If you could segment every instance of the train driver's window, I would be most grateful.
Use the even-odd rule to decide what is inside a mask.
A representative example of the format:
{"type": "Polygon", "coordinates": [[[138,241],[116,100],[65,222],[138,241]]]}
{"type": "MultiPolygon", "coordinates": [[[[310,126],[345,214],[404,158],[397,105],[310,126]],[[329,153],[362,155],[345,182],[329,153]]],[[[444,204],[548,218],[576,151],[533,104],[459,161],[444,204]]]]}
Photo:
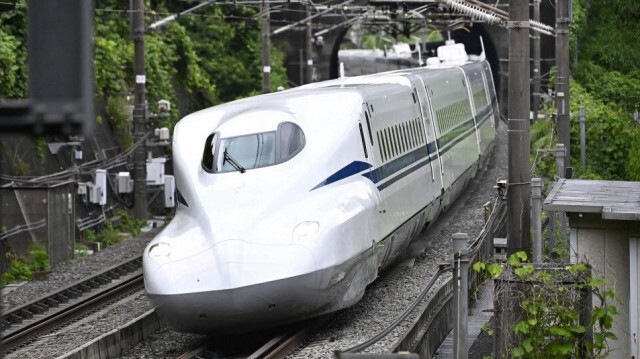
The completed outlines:
{"type": "Polygon", "coordinates": [[[205,145],[202,160],[202,166],[207,172],[212,172],[214,167],[214,157],[217,139],[217,134],[213,133],[206,138],[205,145]]]}
{"type": "Polygon", "coordinates": [[[277,163],[285,162],[299,153],[305,145],[305,136],[301,128],[296,124],[289,122],[283,122],[278,125],[277,133],[276,154],[277,163]]]}
{"type": "Polygon", "coordinates": [[[215,167],[214,172],[228,172],[237,171],[244,172],[244,170],[269,166],[275,164],[275,143],[276,131],[271,132],[265,132],[227,138],[222,138],[218,146],[217,153],[215,157],[215,167]]]}

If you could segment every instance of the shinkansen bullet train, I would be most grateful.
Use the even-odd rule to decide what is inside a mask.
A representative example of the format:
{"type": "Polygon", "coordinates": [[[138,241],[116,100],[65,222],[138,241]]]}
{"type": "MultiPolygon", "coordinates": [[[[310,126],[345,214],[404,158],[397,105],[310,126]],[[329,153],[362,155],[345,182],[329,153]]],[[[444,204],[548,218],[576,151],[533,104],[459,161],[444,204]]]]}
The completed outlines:
{"type": "Polygon", "coordinates": [[[146,291],[160,314],[178,331],[205,333],[249,331],[305,319],[351,306],[362,297],[366,286],[375,280],[380,270],[396,259],[424,227],[455,199],[491,153],[499,111],[489,64],[480,58],[469,60],[463,49],[455,48],[452,55],[429,60],[426,67],[321,82],[289,90],[240,100],[196,112],[182,119],[174,129],[173,155],[179,205],[173,221],[145,248],[143,266],[146,291]]]}

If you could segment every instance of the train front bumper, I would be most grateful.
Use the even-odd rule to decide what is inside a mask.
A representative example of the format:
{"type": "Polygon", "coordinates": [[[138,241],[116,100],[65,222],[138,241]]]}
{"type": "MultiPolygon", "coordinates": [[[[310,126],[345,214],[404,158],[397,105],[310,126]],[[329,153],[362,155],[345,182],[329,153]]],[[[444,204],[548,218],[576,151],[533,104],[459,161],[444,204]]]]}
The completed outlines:
{"type": "Polygon", "coordinates": [[[325,270],[295,277],[231,289],[169,295],[149,295],[159,315],[178,331],[194,333],[237,333],[254,331],[298,321],[345,307],[342,299],[346,282],[332,283],[333,270],[325,270]]]}
{"type": "Polygon", "coordinates": [[[216,264],[213,254],[228,251],[217,245],[218,251],[206,251],[183,261],[162,264],[146,259],[143,265],[146,290],[160,316],[176,329],[183,332],[200,333],[235,333],[253,331],[298,321],[341,309],[353,304],[361,298],[368,283],[375,277],[376,261],[369,251],[336,266],[301,273],[301,268],[313,267],[315,262],[309,252],[300,248],[287,250],[262,248],[257,256],[250,259],[251,255],[241,253],[249,248],[238,242],[230,242],[233,252],[242,257],[216,264]],[[257,258],[262,258],[262,262],[256,262],[257,258]]]}

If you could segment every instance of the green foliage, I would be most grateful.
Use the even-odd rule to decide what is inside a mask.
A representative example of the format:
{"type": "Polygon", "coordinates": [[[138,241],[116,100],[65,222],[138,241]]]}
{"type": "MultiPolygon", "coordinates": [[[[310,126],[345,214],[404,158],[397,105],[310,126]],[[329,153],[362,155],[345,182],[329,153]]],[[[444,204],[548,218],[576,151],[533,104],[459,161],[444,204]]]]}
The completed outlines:
{"type": "Polygon", "coordinates": [[[99,97],[109,97],[124,93],[128,91],[127,80],[133,75],[133,44],[129,37],[128,17],[112,16],[112,13],[97,11],[95,19],[94,42],[94,62],[95,84],[96,92],[99,97]]]}
{"type": "Polygon", "coordinates": [[[597,1],[582,0],[574,4],[574,13],[578,13],[582,17],[573,29],[577,33],[579,45],[579,55],[580,59],[579,66],[582,66],[583,58],[592,61],[611,70],[627,73],[638,70],[637,54],[640,53],[640,44],[637,40],[637,35],[640,31],[640,7],[636,0],[597,1]]]}
{"type": "MultiPolygon", "coordinates": [[[[517,345],[510,349],[511,357],[518,358],[601,358],[608,356],[607,341],[617,339],[611,331],[614,315],[618,314],[616,307],[608,302],[617,299],[612,291],[601,289],[605,284],[604,279],[590,277],[589,267],[582,263],[567,266],[565,271],[538,269],[527,263],[527,256],[525,252],[517,252],[508,257],[509,273],[515,273],[519,282],[528,283],[527,289],[522,291],[513,291],[514,295],[509,299],[518,301],[521,312],[521,319],[511,328],[518,339],[517,345]],[[596,303],[591,313],[590,323],[581,323],[581,317],[584,303],[575,302],[574,294],[589,288],[601,303],[596,303]],[[593,333],[593,341],[584,340],[588,329],[593,333]]],[[[475,263],[473,268],[479,271],[490,266],[479,265],[475,263]]]]}
{"type": "Polygon", "coordinates": [[[76,259],[88,256],[89,252],[89,248],[85,245],[80,243],[75,243],[74,246],[74,258],[76,259]]]}
{"type": "MultiPolygon", "coordinates": [[[[580,106],[585,106],[587,117],[587,170],[577,172],[578,177],[586,179],[640,180],[640,130],[631,124],[633,110],[638,110],[640,101],[640,64],[637,60],[637,55],[640,51],[640,42],[636,41],[640,29],[640,3],[634,0],[594,1],[578,0],[573,2],[572,49],[579,60],[574,66],[575,81],[571,83],[571,113],[577,114],[580,106]]],[[[578,122],[571,127],[572,163],[580,163],[578,122]]]]}
{"type": "Polygon", "coordinates": [[[90,242],[99,242],[103,248],[120,242],[123,238],[119,233],[128,233],[133,236],[137,236],[141,234],[141,228],[146,225],[146,221],[142,220],[136,220],[131,218],[125,210],[117,210],[117,215],[121,217],[121,223],[115,228],[110,221],[106,220],[102,223],[102,227],[97,230],[86,229],[82,233],[84,240],[90,242]]]}
{"type": "Polygon", "coordinates": [[[26,9],[26,0],[16,0],[12,7],[5,5],[0,9],[0,98],[12,99],[25,97],[27,90],[27,60],[25,36],[26,32],[26,23],[25,19],[26,9]]]}
{"type": "Polygon", "coordinates": [[[92,242],[99,242],[103,248],[117,243],[121,241],[121,237],[119,235],[119,231],[115,228],[113,226],[110,221],[106,220],[102,223],[102,229],[99,231],[95,231],[87,229],[82,232],[85,241],[92,242]]]}
{"type": "Polygon", "coordinates": [[[12,173],[17,176],[24,176],[28,174],[31,168],[24,158],[25,156],[24,152],[20,151],[21,142],[14,146],[5,141],[2,141],[2,147],[12,170],[12,173]]]}
{"type": "Polygon", "coordinates": [[[107,116],[117,136],[123,139],[123,143],[126,147],[132,144],[131,129],[131,113],[127,109],[128,103],[123,97],[111,97],[107,99],[105,110],[107,116]]]}
{"type": "Polygon", "coordinates": [[[133,237],[137,236],[141,234],[141,228],[146,225],[146,220],[138,220],[131,218],[127,212],[123,210],[116,210],[117,215],[121,217],[121,223],[118,227],[118,231],[130,233],[133,237]]]}
{"type": "MultiPolygon", "coordinates": [[[[158,100],[168,100],[173,104],[169,119],[162,119],[157,125],[172,128],[179,117],[200,109],[255,94],[260,93],[262,70],[260,49],[261,45],[260,23],[251,20],[233,21],[234,18],[250,19],[258,13],[254,8],[235,6],[223,7],[212,5],[198,10],[199,16],[185,16],[155,32],[148,32],[145,37],[146,98],[152,112],[158,100]]],[[[123,98],[133,89],[133,44],[130,38],[128,18],[117,12],[96,11],[94,57],[97,95],[108,105],[121,101],[113,98],[123,98]]],[[[279,49],[272,47],[271,79],[272,89],[287,85],[286,72],[282,63],[283,55],[279,49]]],[[[175,1],[163,0],[152,4],[153,10],[160,13],[177,12],[185,9],[184,4],[175,1]]],[[[122,4],[118,1],[103,0],[100,9],[122,9],[122,4]]],[[[158,19],[152,15],[147,15],[146,24],[158,19]]],[[[107,108],[108,115],[113,119],[112,112],[107,108]]]]}
{"type": "Polygon", "coordinates": [[[8,253],[7,255],[7,259],[9,263],[9,267],[2,277],[2,286],[12,283],[28,280],[31,278],[33,272],[50,270],[50,266],[47,251],[36,246],[29,251],[27,255],[19,257],[15,257],[8,253]]]}
{"type": "Polygon", "coordinates": [[[45,149],[47,146],[47,142],[44,137],[40,136],[35,139],[35,145],[36,153],[38,157],[40,164],[45,164],[46,162],[46,154],[45,149]]]}
{"type": "MultiPolygon", "coordinates": [[[[576,165],[577,175],[583,178],[622,180],[640,180],[640,172],[633,167],[627,168],[627,163],[632,162],[636,156],[640,156],[640,148],[636,149],[636,153],[630,152],[630,144],[640,141],[640,135],[637,129],[630,125],[631,115],[615,104],[602,101],[593,96],[593,92],[589,92],[578,83],[572,83],[571,89],[572,105],[572,113],[579,113],[579,107],[583,106],[587,115],[586,129],[587,155],[587,168],[584,172],[576,165]]],[[[577,123],[571,129],[572,154],[574,163],[579,163],[580,159],[579,134],[579,127],[577,123]]]]}

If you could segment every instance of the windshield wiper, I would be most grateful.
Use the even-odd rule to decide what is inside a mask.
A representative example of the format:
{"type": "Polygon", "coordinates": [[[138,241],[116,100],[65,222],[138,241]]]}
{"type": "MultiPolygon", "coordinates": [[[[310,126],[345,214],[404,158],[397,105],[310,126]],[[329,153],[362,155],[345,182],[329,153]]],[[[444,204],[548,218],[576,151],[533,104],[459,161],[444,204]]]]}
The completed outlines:
{"type": "Polygon", "coordinates": [[[227,150],[226,149],[224,150],[223,165],[227,161],[237,170],[241,172],[239,173],[245,173],[246,169],[237,162],[232,156],[228,154],[227,150]]]}

